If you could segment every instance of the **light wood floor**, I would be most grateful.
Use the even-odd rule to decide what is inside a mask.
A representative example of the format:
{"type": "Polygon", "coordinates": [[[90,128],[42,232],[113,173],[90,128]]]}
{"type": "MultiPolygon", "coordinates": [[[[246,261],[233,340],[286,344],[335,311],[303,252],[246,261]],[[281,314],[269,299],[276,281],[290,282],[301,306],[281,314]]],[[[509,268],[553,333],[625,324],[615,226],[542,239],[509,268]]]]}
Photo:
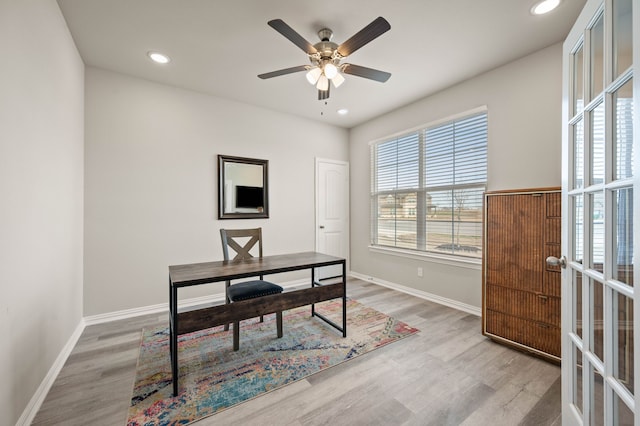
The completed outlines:
{"type": "MultiPolygon", "coordinates": [[[[494,343],[481,335],[480,318],[405,294],[353,279],[348,282],[348,295],[358,301],[397,318],[421,330],[418,334],[384,347],[285,387],[202,420],[198,425],[500,425],[560,425],[560,370],[558,366],[494,343]]],[[[146,316],[87,327],[45,400],[34,421],[33,425],[124,425],[132,391],[141,331],[144,327],[167,323],[168,315],[146,316]]]]}

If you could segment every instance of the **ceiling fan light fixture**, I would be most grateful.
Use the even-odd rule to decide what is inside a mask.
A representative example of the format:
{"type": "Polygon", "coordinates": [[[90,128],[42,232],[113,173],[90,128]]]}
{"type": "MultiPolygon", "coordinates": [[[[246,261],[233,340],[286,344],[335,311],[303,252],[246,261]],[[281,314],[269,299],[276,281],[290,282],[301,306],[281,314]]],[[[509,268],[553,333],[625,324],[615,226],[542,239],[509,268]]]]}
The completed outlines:
{"type": "Polygon", "coordinates": [[[329,89],[329,81],[327,77],[323,74],[323,76],[322,74],[318,80],[317,85],[318,86],[316,86],[319,91],[325,91],[329,89]]]}
{"type": "Polygon", "coordinates": [[[307,72],[306,76],[307,80],[311,85],[315,85],[320,77],[322,73],[322,69],[318,67],[313,68],[307,72]]]}
{"type": "Polygon", "coordinates": [[[337,88],[343,84],[345,80],[344,76],[341,75],[343,74],[337,73],[336,74],[331,80],[335,88],[337,88]]]}
{"type": "Polygon", "coordinates": [[[561,0],[545,0],[539,1],[531,8],[531,13],[534,15],[540,15],[545,14],[555,9],[559,5],[561,0]]]}
{"type": "Polygon", "coordinates": [[[324,65],[324,73],[327,78],[331,80],[332,79],[337,75],[338,75],[338,70],[336,66],[332,63],[329,62],[324,65]]]}

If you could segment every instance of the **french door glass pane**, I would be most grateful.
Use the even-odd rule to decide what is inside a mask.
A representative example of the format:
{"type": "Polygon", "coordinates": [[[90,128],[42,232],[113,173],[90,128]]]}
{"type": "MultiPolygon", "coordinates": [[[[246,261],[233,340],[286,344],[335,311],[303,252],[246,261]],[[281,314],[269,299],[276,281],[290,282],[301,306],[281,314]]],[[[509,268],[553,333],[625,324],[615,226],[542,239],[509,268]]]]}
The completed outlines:
{"type": "Polygon", "coordinates": [[[634,422],[634,418],[633,413],[621,399],[614,392],[614,399],[613,403],[614,407],[614,424],[620,426],[633,426],[634,422]]]}
{"type": "Polygon", "coordinates": [[[602,184],[604,181],[604,157],[605,135],[605,124],[604,103],[600,103],[591,113],[591,184],[602,184]]]}
{"type": "Polygon", "coordinates": [[[604,385],[602,375],[592,367],[590,369],[591,381],[592,385],[590,423],[593,426],[597,426],[604,425],[604,385]]]}
{"type": "Polygon", "coordinates": [[[572,376],[573,376],[573,388],[572,401],[571,401],[576,408],[581,414],[583,411],[583,362],[582,353],[578,347],[575,347],[575,363],[572,376]]]}
{"type": "Polygon", "coordinates": [[[632,8],[633,0],[613,0],[613,38],[614,46],[613,50],[614,56],[614,78],[619,76],[623,72],[632,64],[632,8]]]}
{"type": "Polygon", "coordinates": [[[603,192],[597,192],[589,195],[590,205],[590,210],[592,222],[591,226],[592,226],[591,232],[592,236],[591,245],[591,263],[589,267],[603,273],[604,251],[605,234],[604,223],[604,218],[605,212],[604,207],[604,197],[603,192]]]}
{"type": "Polygon", "coordinates": [[[614,116],[613,114],[615,128],[613,133],[615,153],[615,179],[621,179],[631,177],[633,169],[633,120],[634,116],[633,109],[633,79],[630,79],[619,89],[614,93],[613,100],[614,116]]]}
{"type": "Polygon", "coordinates": [[[574,178],[573,180],[574,188],[582,188],[584,184],[584,123],[583,119],[581,119],[575,123],[573,127],[574,151],[574,178]]]}
{"type": "Polygon", "coordinates": [[[634,389],[634,345],[633,334],[634,326],[633,321],[634,317],[633,312],[633,300],[618,292],[616,297],[614,297],[614,310],[617,314],[614,318],[615,323],[614,338],[614,346],[617,350],[618,355],[614,360],[614,375],[633,395],[634,389]]]}
{"type": "Polygon", "coordinates": [[[582,308],[583,304],[582,300],[583,294],[583,281],[582,273],[573,269],[573,293],[574,301],[573,299],[574,318],[573,331],[582,339],[582,331],[583,327],[582,322],[582,308]]]}
{"type": "Polygon", "coordinates": [[[590,95],[591,100],[603,91],[604,72],[604,21],[602,13],[590,31],[591,41],[591,59],[590,63],[591,65],[590,86],[591,90],[590,95]]]}
{"type": "Polygon", "coordinates": [[[612,216],[615,222],[615,226],[613,234],[613,253],[615,261],[612,272],[613,278],[633,287],[633,250],[634,246],[633,241],[633,192],[631,188],[621,189],[622,190],[613,191],[614,211],[612,216]]]}
{"type": "Polygon", "coordinates": [[[604,319],[603,315],[604,311],[603,300],[603,285],[598,281],[593,279],[589,279],[591,286],[591,299],[590,308],[591,316],[590,321],[591,335],[590,350],[602,361],[604,361],[603,340],[604,323],[604,319]]]}
{"type": "Polygon", "coordinates": [[[584,80],[583,75],[584,71],[583,58],[583,45],[581,45],[573,55],[573,72],[574,76],[573,83],[573,115],[575,115],[583,109],[584,105],[584,80]]]}
{"type": "Polygon", "coordinates": [[[583,231],[584,227],[584,195],[578,195],[573,198],[573,206],[574,210],[573,214],[574,218],[574,230],[573,235],[574,239],[573,250],[574,248],[573,259],[576,261],[582,263],[583,261],[583,253],[584,248],[583,243],[584,235],[583,231]]]}

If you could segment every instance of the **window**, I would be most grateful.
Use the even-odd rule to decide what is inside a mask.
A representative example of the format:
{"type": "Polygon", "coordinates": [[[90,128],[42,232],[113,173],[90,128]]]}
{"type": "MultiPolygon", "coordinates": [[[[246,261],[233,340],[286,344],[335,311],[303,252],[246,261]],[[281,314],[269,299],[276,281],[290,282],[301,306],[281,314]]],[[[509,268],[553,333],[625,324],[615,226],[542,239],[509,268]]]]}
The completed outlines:
{"type": "Polygon", "coordinates": [[[480,258],[482,246],[482,194],[486,187],[487,173],[487,113],[483,112],[409,132],[371,145],[371,178],[372,245],[416,250],[434,253],[480,258]]]}

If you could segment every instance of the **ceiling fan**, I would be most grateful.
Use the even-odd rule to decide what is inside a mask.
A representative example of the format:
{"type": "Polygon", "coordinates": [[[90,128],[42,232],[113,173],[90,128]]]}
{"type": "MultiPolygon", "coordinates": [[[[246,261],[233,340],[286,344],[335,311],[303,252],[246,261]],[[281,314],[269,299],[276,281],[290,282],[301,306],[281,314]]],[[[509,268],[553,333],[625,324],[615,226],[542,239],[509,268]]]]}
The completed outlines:
{"type": "Polygon", "coordinates": [[[269,25],[300,48],[308,55],[311,65],[302,65],[257,75],[262,79],[267,79],[296,72],[307,71],[306,77],[310,84],[315,85],[318,90],[318,100],[324,100],[329,98],[330,86],[330,80],[337,89],[345,80],[342,73],[361,77],[381,82],[386,82],[392,74],[383,71],[347,63],[342,63],[340,61],[390,29],[390,23],[380,16],[346,41],[339,45],[331,41],[333,34],[332,30],[326,28],[319,30],[318,35],[321,41],[313,45],[305,39],[281,19],[275,19],[268,22],[269,25]]]}

